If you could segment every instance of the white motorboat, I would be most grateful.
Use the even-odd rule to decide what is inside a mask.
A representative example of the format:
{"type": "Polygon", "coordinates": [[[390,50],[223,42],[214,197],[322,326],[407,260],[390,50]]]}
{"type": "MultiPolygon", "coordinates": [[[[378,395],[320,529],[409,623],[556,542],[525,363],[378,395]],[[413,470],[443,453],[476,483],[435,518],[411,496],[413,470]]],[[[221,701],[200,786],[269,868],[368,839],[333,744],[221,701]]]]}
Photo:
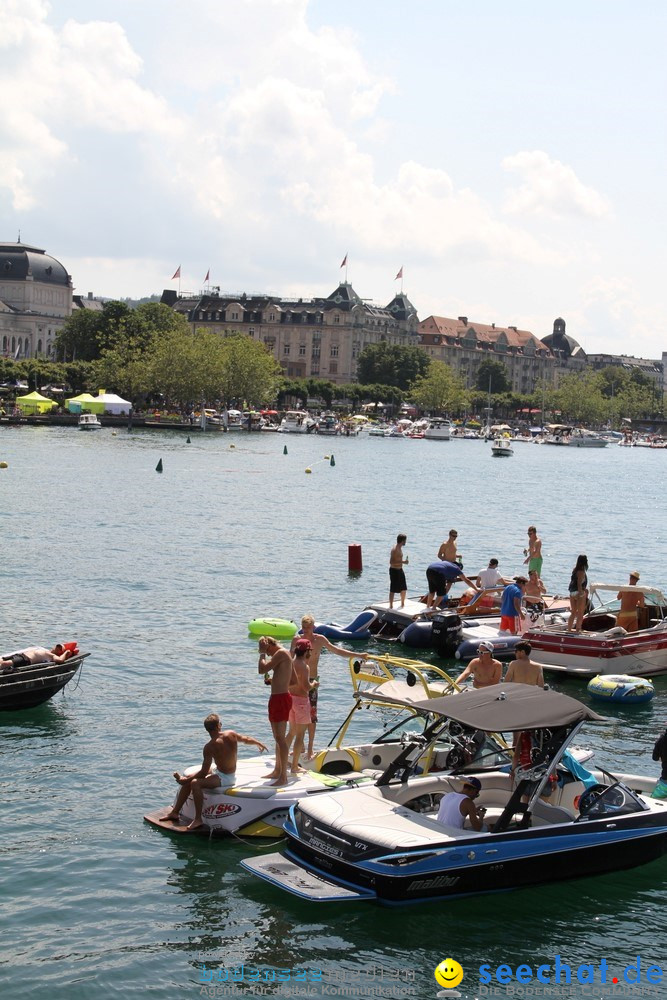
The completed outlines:
{"type": "Polygon", "coordinates": [[[522,636],[532,644],[533,657],[547,669],[575,676],[592,677],[601,674],[624,674],[646,677],[667,673],[667,602],[661,590],[648,587],[594,583],[590,589],[592,600],[598,600],[598,605],[584,617],[582,632],[569,632],[565,623],[529,628],[522,636]],[[621,591],[643,594],[645,606],[637,608],[637,631],[627,631],[620,623],[620,601],[616,595],[621,591]]]}
{"type": "Polygon", "coordinates": [[[491,450],[492,456],[499,457],[508,457],[513,455],[513,451],[511,439],[507,437],[497,437],[493,439],[491,450]]]}
{"type": "Polygon", "coordinates": [[[318,423],[312,418],[308,412],[300,410],[288,410],[282,420],[279,429],[279,433],[311,433],[315,431],[318,423]]]}
{"type": "Polygon", "coordinates": [[[451,436],[452,428],[451,420],[439,417],[435,417],[430,419],[424,433],[424,437],[429,440],[444,440],[449,441],[451,436]]]}
{"type": "Polygon", "coordinates": [[[667,803],[648,796],[657,783],[654,778],[584,768],[571,751],[572,743],[585,721],[606,721],[581,702],[554,691],[516,683],[493,686],[413,706],[419,711],[423,706],[435,720],[420,736],[406,737],[404,750],[373,784],[366,784],[340,797],[328,795],[302,800],[291,809],[285,828],[287,847],[283,854],[256,855],[241,862],[244,868],[273,885],[310,901],[371,900],[391,904],[446,899],[634,868],[662,856],[667,850],[667,803]],[[486,760],[461,766],[453,773],[418,776],[418,769],[432,742],[453,731],[465,730],[476,741],[495,730],[514,733],[519,753],[512,774],[486,760]],[[466,786],[475,792],[475,823],[469,818],[457,823],[454,810],[466,796],[466,786]],[[454,792],[450,813],[440,800],[454,792]]]}
{"type": "Polygon", "coordinates": [[[90,431],[102,429],[102,425],[97,415],[92,413],[83,413],[79,416],[78,423],[78,430],[90,431]]]}
{"type": "Polygon", "coordinates": [[[570,436],[570,446],[581,448],[603,448],[607,446],[608,442],[603,436],[593,431],[583,428],[574,428],[570,436]]]}
{"type": "Polygon", "coordinates": [[[317,422],[317,433],[321,435],[336,436],[341,433],[341,426],[339,421],[334,413],[326,412],[321,414],[321,415],[317,422]]]}
{"type": "MultiPolygon", "coordinates": [[[[395,679],[394,672],[384,665],[392,658],[383,657],[375,664],[356,661],[363,668],[352,672],[355,690],[354,704],[332,743],[312,759],[304,762],[306,770],[290,777],[286,786],[274,787],[268,776],[275,764],[274,758],[258,755],[238,761],[234,787],[205,789],[202,817],[205,826],[197,831],[211,835],[237,834],[248,837],[280,837],[289,810],[297,801],[327,792],[346,792],[360,784],[371,784],[403,751],[407,737],[421,734],[431,720],[427,712],[416,713],[409,707],[413,702],[454,693],[459,687],[442,671],[433,671],[432,665],[410,662],[406,681],[395,679]],[[377,710],[378,737],[369,740],[368,715],[360,713],[362,692],[365,703],[377,710]],[[431,687],[423,671],[435,672],[441,679],[431,687]],[[356,722],[359,732],[358,743],[350,736],[350,725],[356,722]],[[370,690],[363,690],[362,683],[369,679],[375,684],[370,690]],[[374,697],[374,691],[382,692],[378,701],[374,697]]],[[[510,763],[506,746],[496,738],[473,741],[471,733],[461,731],[456,737],[437,742],[421,763],[424,776],[435,770],[447,770],[487,758],[496,766],[510,763]]],[[[165,809],[147,814],[144,818],[153,825],[170,832],[185,833],[194,816],[194,805],[190,797],[180,813],[180,824],[165,820],[165,809]]],[[[200,768],[196,765],[187,769],[186,774],[196,773],[200,768]]]]}

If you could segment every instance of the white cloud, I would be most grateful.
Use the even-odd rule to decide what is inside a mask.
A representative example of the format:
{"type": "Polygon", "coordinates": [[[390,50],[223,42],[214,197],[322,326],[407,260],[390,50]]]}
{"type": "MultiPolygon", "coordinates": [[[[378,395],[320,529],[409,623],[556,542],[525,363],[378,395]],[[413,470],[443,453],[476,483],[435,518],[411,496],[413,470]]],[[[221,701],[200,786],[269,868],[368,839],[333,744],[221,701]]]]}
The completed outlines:
{"type": "Polygon", "coordinates": [[[511,189],[506,196],[505,211],[511,214],[548,214],[554,216],[580,216],[598,219],[608,215],[611,211],[607,200],[593,188],[585,185],[580,181],[571,167],[551,158],[543,150],[521,151],[502,160],[503,169],[519,174],[523,182],[520,187],[511,189]]]}

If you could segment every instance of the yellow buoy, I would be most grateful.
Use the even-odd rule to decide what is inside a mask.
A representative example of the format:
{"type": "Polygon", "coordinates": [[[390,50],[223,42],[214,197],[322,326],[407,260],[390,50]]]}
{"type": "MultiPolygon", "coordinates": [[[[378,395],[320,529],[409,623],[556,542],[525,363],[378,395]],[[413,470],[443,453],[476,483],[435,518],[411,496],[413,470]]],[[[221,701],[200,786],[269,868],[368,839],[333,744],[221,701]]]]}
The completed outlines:
{"type": "Polygon", "coordinates": [[[230,449],[235,449],[235,445],[233,444],[231,444],[229,445],[230,449]]]}
{"type": "Polygon", "coordinates": [[[305,470],[306,475],[307,474],[311,474],[312,473],[312,469],[309,467],[308,466],[305,470]]]}
{"type": "Polygon", "coordinates": [[[8,463],[4,461],[1,461],[0,464],[0,468],[4,469],[8,468],[8,463]]]}

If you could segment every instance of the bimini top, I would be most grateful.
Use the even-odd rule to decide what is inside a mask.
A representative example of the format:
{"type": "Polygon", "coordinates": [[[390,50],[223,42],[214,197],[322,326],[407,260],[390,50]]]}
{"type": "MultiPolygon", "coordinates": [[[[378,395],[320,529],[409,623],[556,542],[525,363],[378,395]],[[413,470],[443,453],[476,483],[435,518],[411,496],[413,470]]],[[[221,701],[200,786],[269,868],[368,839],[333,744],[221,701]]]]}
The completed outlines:
{"type": "Polygon", "coordinates": [[[605,721],[605,719],[574,698],[532,685],[511,683],[495,685],[440,698],[428,699],[413,703],[412,707],[419,710],[442,715],[475,729],[491,732],[512,732],[570,725],[584,720],[605,721]]]}

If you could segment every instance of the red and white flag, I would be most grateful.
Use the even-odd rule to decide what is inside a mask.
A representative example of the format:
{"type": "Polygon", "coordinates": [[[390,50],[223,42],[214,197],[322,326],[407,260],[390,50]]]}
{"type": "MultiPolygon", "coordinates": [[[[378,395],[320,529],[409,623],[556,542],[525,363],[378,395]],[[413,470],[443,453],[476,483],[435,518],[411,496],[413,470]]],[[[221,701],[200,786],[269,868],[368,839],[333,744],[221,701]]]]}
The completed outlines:
{"type": "Polygon", "coordinates": [[[208,283],[209,282],[210,274],[210,269],[208,270],[204,280],[204,283],[208,283]]]}
{"type": "Polygon", "coordinates": [[[180,279],[181,275],[181,265],[179,265],[171,280],[173,280],[180,279]]]}
{"type": "Polygon", "coordinates": [[[403,267],[402,265],[399,271],[396,275],[394,280],[398,280],[403,278],[403,267]]]}
{"type": "Polygon", "coordinates": [[[347,261],[348,257],[347,252],[340,266],[341,268],[347,266],[347,261]]]}

